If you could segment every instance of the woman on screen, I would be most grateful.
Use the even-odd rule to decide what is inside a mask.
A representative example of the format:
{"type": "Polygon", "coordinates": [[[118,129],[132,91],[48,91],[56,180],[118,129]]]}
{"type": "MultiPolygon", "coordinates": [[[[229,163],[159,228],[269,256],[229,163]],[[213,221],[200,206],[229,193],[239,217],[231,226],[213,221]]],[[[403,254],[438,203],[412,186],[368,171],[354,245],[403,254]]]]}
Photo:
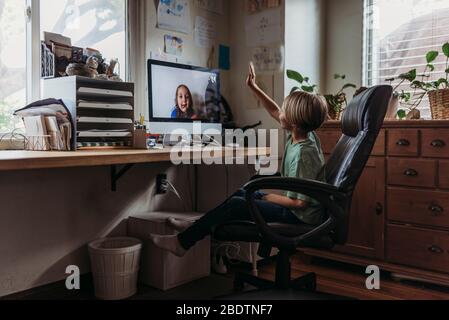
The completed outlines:
{"type": "Polygon", "coordinates": [[[176,91],[176,97],[175,99],[176,105],[173,109],[171,116],[172,119],[194,119],[195,117],[193,101],[192,95],[190,89],[185,85],[180,85],[176,91]]]}

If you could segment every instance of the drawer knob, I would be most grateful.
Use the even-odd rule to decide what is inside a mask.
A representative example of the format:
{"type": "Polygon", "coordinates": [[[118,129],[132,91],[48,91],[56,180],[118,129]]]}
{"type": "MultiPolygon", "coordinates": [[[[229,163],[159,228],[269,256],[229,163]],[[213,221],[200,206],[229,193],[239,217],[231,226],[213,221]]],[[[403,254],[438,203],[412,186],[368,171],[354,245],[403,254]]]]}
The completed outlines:
{"type": "Polygon", "coordinates": [[[418,176],[418,172],[416,170],[412,169],[407,169],[404,173],[404,175],[410,177],[414,177],[418,176]]]}
{"type": "Polygon", "coordinates": [[[444,208],[440,206],[437,204],[431,204],[429,208],[429,211],[433,213],[435,216],[439,216],[440,214],[444,212],[444,208]]]}
{"type": "Polygon", "coordinates": [[[410,146],[411,144],[409,140],[405,139],[402,139],[398,140],[396,144],[399,146],[410,146]]]}
{"type": "Polygon", "coordinates": [[[431,142],[431,146],[437,148],[442,148],[446,146],[445,142],[442,140],[438,139],[436,140],[435,140],[431,142]]]}
{"type": "Polygon", "coordinates": [[[432,253],[439,254],[443,254],[444,252],[444,251],[441,247],[434,245],[433,245],[428,248],[428,250],[432,253]]]}
{"type": "Polygon", "coordinates": [[[383,211],[383,206],[382,204],[378,202],[376,205],[376,213],[378,216],[382,215],[383,211]]]}

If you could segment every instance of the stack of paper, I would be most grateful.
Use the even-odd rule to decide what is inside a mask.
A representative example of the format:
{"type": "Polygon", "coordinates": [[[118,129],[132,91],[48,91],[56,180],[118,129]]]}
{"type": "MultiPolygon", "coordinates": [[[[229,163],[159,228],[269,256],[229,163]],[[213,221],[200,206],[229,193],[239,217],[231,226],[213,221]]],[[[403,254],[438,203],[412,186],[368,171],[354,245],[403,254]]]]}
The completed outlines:
{"type": "Polygon", "coordinates": [[[46,151],[50,150],[59,151],[70,151],[72,148],[72,131],[73,127],[70,113],[60,100],[49,99],[47,100],[39,101],[15,112],[15,115],[22,117],[25,125],[25,135],[27,139],[27,149],[35,151],[46,151]]]}

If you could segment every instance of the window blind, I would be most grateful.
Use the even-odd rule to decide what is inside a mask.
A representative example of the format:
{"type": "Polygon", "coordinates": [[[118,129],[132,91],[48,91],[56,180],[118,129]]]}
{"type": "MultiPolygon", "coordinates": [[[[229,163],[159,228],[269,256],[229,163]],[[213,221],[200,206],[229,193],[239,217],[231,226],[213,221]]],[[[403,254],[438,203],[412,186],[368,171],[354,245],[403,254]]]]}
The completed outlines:
{"type": "MultiPolygon", "coordinates": [[[[369,86],[388,83],[387,79],[396,78],[401,74],[416,68],[418,76],[425,72],[431,78],[418,78],[425,81],[436,80],[446,77],[445,71],[446,67],[446,58],[442,53],[441,47],[444,43],[449,41],[449,1],[439,0],[365,0],[365,20],[364,29],[365,34],[364,49],[365,54],[364,79],[365,85],[369,86]],[[433,50],[439,51],[440,55],[434,63],[435,70],[431,71],[427,68],[426,53],[433,50]]],[[[421,91],[411,89],[409,83],[400,84],[400,80],[394,80],[392,84],[398,92],[404,91],[412,94],[412,104],[423,95],[421,91]]],[[[425,95],[419,108],[424,119],[431,117],[427,95],[425,95]]]]}

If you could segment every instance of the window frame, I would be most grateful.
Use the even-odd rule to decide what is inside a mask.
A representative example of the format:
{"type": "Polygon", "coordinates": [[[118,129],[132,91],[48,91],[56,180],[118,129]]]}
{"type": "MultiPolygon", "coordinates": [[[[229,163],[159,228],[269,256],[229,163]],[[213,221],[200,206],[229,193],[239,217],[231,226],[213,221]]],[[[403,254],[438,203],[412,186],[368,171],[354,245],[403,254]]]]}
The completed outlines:
{"type": "MultiPolygon", "coordinates": [[[[34,101],[40,100],[42,95],[41,63],[41,36],[40,13],[40,0],[25,0],[26,37],[26,103],[28,104],[34,101]]],[[[129,81],[130,60],[129,25],[129,0],[124,0],[125,4],[125,60],[124,64],[126,69],[124,81],[129,81]]],[[[0,132],[0,135],[8,133],[0,132]]]]}

